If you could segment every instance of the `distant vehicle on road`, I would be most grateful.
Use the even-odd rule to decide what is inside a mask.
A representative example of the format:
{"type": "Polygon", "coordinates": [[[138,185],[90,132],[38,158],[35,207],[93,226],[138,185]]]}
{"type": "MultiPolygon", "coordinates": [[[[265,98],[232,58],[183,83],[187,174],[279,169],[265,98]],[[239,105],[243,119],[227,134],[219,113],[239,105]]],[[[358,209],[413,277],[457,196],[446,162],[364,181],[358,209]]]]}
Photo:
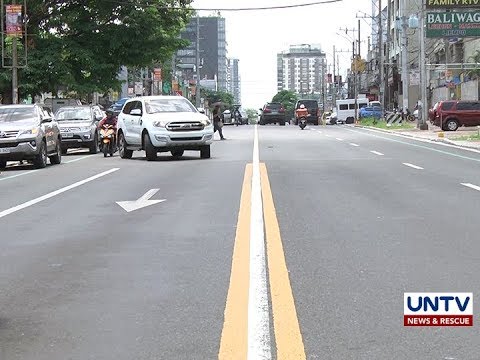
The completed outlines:
{"type": "MultiPolygon", "coordinates": [[[[337,123],[346,124],[344,123],[350,124],[354,122],[355,118],[355,99],[342,99],[342,100],[336,100],[337,123]]],[[[360,109],[369,105],[369,102],[367,98],[357,98],[357,117],[360,109]]]]}
{"type": "Polygon", "coordinates": [[[8,161],[27,161],[32,162],[35,168],[46,168],[48,158],[51,164],[61,164],[61,139],[60,130],[52,112],[48,107],[35,104],[33,105],[8,105],[0,106],[0,169],[5,168],[8,161]]]}
{"type": "MultiPolygon", "coordinates": [[[[315,125],[319,125],[320,113],[319,109],[320,109],[319,105],[317,100],[305,99],[300,99],[302,100],[298,100],[295,106],[295,110],[299,109],[302,104],[305,106],[308,111],[309,115],[307,118],[307,123],[310,123],[315,125]]],[[[298,125],[298,119],[295,119],[295,124],[298,125]]]]}
{"type": "Polygon", "coordinates": [[[99,137],[97,129],[98,122],[104,118],[103,113],[98,106],[81,105],[83,106],[68,106],[60,108],[55,115],[57,121],[60,129],[62,140],[62,154],[66,154],[69,148],[88,148],[91,154],[96,154],[99,150],[99,137]]]}
{"type": "Polygon", "coordinates": [[[364,107],[359,110],[359,118],[373,118],[378,119],[382,118],[383,114],[383,111],[381,107],[375,106],[366,106],[368,107],[364,107]]]}
{"type": "Polygon", "coordinates": [[[334,118],[332,118],[332,113],[328,111],[325,111],[322,115],[322,123],[326,125],[335,125],[336,123],[336,119],[334,118]]]}
{"type": "Polygon", "coordinates": [[[275,102],[271,102],[264,105],[263,109],[260,109],[261,113],[259,123],[260,125],[264,125],[268,124],[277,123],[282,126],[285,126],[286,120],[285,110],[284,106],[280,103],[275,102]]]}
{"type": "Polygon", "coordinates": [[[200,151],[200,158],[210,158],[210,145],[213,140],[214,131],[212,123],[205,114],[200,113],[191,102],[182,96],[146,96],[128,99],[118,117],[118,131],[117,135],[118,141],[118,150],[121,158],[127,159],[131,158],[134,150],[144,150],[148,161],[156,160],[158,152],[170,152],[175,157],[181,157],[186,150],[200,151]]]}

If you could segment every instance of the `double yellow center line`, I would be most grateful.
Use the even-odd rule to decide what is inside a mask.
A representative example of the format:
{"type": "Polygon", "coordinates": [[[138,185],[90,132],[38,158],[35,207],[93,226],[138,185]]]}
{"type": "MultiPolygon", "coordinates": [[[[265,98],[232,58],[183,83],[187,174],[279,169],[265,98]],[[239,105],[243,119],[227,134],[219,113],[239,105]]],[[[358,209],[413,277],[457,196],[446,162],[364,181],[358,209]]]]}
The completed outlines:
{"type": "MultiPolygon", "coordinates": [[[[277,359],[306,359],[305,352],[286,263],[279,227],[269,180],[265,164],[260,163],[260,176],[263,206],[263,212],[270,291],[277,359]]],[[[233,254],[230,281],[224,316],[224,322],[219,351],[219,360],[248,359],[248,315],[250,275],[250,231],[253,164],[247,164],[242,189],[236,235],[233,254]]]]}

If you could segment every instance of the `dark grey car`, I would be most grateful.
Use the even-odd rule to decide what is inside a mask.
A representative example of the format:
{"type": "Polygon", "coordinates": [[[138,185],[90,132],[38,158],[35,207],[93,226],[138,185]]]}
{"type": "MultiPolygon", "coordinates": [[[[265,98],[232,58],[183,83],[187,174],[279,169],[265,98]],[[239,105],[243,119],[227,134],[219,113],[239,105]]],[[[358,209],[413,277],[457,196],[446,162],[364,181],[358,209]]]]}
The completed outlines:
{"type": "Polygon", "coordinates": [[[55,114],[55,118],[59,124],[62,140],[62,153],[66,154],[69,148],[88,148],[91,154],[96,154],[99,150],[98,122],[103,119],[103,115],[98,107],[87,105],[83,105],[81,106],[68,106],[60,108],[55,114]]]}
{"type": "Polygon", "coordinates": [[[33,163],[36,168],[43,168],[46,166],[48,157],[52,164],[60,164],[61,160],[61,141],[60,132],[57,124],[50,109],[41,105],[6,105],[0,106],[0,169],[5,168],[8,161],[28,161],[33,163]]]}

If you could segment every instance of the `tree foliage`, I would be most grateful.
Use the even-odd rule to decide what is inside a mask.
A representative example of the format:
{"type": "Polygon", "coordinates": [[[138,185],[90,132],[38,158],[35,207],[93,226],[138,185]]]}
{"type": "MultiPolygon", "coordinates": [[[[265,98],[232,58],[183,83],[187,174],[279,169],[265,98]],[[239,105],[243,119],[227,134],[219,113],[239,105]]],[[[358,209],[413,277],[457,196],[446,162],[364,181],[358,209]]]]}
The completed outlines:
{"type": "Polygon", "coordinates": [[[292,117],[294,112],[295,103],[297,102],[298,98],[297,94],[294,92],[287,90],[283,90],[279,92],[273,97],[272,102],[280,102],[284,106],[287,116],[288,116],[292,117]]]}
{"type": "Polygon", "coordinates": [[[480,77],[480,50],[476,50],[474,54],[471,56],[470,56],[468,60],[472,62],[476,63],[476,65],[474,69],[468,71],[467,74],[470,78],[475,79],[479,79],[480,77]]]}
{"type": "MultiPolygon", "coordinates": [[[[120,85],[117,76],[121,66],[144,67],[160,64],[170,59],[174,52],[186,43],[178,36],[193,13],[190,7],[191,0],[110,1],[100,0],[27,0],[28,58],[28,67],[19,70],[19,96],[36,95],[46,91],[56,93],[59,89],[84,94],[95,92],[105,92],[110,89],[119,89],[120,85]]],[[[10,94],[11,69],[0,69],[0,90],[5,97],[10,94]]]]}
{"type": "Polygon", "coordinates": [[[233,107],[234,103],[234,99],[233,95],[227,92],[223,91],[215,91],[208,89],[201,89],[201,93],[203,98],[207,101],[210,107],[212,107],[212,104],[219,102],[223,103],[224,107],[229,109],[233,107]]]}

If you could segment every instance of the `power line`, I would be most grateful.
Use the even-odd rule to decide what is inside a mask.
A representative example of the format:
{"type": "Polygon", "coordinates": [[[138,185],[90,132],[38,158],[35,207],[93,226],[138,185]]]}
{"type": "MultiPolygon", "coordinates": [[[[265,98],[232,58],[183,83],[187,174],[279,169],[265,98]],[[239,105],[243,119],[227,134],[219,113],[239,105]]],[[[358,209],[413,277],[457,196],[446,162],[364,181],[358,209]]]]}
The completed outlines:
{"type": "Polygon", "coordinates": [[[171,6],[165,6],[136,3],[124,1],[114,0],[104,0],[102,1],[114,3],[122,5],[133,5],[149,7],[154,7],[158,9],[175,10],[182,10],[205,11],[235,11],[233,12],[242,11],[252,11],[265,10],[284,9],[304,7],[326,4],[333,3],[341,2],[344,0],[330,0],[316,1],[308,3],[297,4],[291,5],[285,5],[262,7],[257,7],[235,8],[190,8],[171,6]]]}

